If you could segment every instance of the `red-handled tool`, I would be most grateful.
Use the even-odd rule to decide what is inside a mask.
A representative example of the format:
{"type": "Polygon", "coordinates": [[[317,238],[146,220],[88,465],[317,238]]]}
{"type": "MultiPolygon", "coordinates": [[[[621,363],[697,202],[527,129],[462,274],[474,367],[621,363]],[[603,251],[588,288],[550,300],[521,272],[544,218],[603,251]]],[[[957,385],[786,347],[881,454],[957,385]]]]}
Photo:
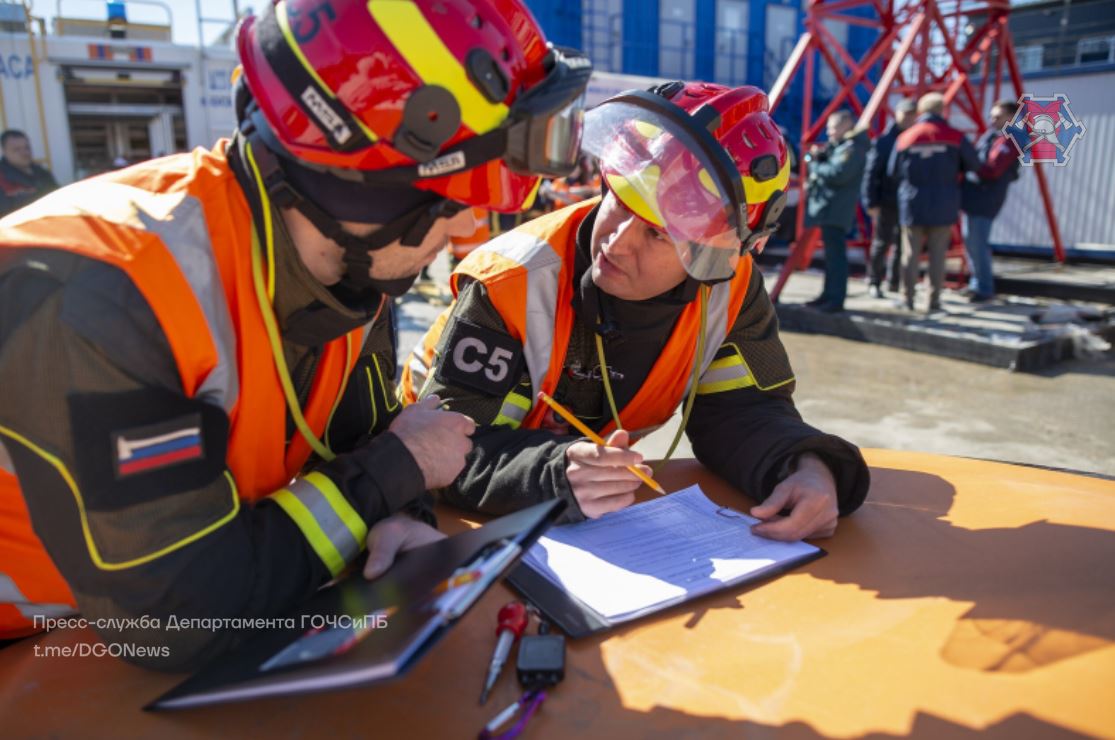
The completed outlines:
{"type": "Polygon", "coordinates": [[[484,704],[506,661],[511,648],[517,639],[522,635],[528,624],[528,615],[527,610],[523,603],[516,601],[505,604],[498,613],[497,644],[488,671],[484,687],[480,699],[480,705],[484,704]]]}

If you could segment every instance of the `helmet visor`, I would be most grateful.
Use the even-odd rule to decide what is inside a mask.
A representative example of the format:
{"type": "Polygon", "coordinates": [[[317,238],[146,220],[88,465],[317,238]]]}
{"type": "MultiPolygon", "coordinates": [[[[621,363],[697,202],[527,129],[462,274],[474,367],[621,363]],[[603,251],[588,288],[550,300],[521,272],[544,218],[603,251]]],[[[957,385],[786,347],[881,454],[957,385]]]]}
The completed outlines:
{"type": "Polygon", "coordinates": [[[602,172],[609,188],[626,208],[645,221],[664,231],[674,243],[686,272],[699,281],[718,281],[732,277],[741,252],[741,244],[738,228],[740,207],[731,184],[723,182],[704,142],[681,121],[643,106],[621,101],[610,101],[586,113],[582,145],[584,150],[599,158],[602,172]]]}
{"type": "Polygon", "coordinates": [[[507,134],[507,151],[504,157],[510,167],[516,172],[548,176],[563,176],[569,174],[577,163],[582,133],[584,110],[584,91],[591,75],[592,66],[588,58],[576,52],[553,48],[548,59],[549,71],[546,77],[512,105],[507,134]]]}

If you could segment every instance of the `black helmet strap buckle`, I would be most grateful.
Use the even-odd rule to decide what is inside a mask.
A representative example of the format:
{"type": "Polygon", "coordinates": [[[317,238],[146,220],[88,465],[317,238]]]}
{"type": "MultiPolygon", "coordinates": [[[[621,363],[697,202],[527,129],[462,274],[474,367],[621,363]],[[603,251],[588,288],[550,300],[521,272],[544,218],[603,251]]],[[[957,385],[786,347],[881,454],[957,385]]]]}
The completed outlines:
{"type": "Polygon", "coordinates": [[[380,249],[398,240],[403,246],[415,247],[420,245],[438,218],[450,218],[467,206],[441,198],[433,204],[423,204],[383,225],[366,237],[354,234],[302,193],[288,180],[277,155],[269,148],[257,128],[256,111],[252,111],[241,124],[241,130],[258,165],[265,191],[275,206],[282,208],[295,208],[312,223],[319,232],[342,247],[347,279],[353,287],[362,288],[371,285],[370,269],[372,258],[369,252],[380,249]]]}

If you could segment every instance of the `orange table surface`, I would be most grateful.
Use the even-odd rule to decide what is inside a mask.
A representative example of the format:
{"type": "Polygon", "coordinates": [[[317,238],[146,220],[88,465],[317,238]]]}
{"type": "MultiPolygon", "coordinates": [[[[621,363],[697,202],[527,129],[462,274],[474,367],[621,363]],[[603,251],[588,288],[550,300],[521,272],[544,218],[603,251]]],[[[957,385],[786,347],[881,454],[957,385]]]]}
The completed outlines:
{"type": "MultiPolygon", "coordinates": [[[[864,508],[842,521],[834,538],[820,542],[830,555],[769,582],[705,598],[603,635],[569,642],[566,677],[529,725],[526,737],[931,737],[983,735],[1008,739],[1115,735],[1115,482],[1032,468],[923,454],[868,450],[873,486],[864,508]]],[[[117,659],[44,657],[41,647],[95,641],[88,630],[58,630],[0,650],[0,736],[159,737],[262,736],[474,737],[484,722],[519,696],[509,666],[485,708],[477,707],[477,697],[494,641],[495,613],[513,594],[498,584],[406,678],[382,686],[154,714],[139,709],[183,678],[138,669],[117,659]]],[[[720,504],[746,506],[743,496],[690,459],[671,462],[658,478],[669,491],[697,482],[720,504]]],[[[441,526],[452,533],[476,522],[474,516],[442,508],[441,526]]]]}

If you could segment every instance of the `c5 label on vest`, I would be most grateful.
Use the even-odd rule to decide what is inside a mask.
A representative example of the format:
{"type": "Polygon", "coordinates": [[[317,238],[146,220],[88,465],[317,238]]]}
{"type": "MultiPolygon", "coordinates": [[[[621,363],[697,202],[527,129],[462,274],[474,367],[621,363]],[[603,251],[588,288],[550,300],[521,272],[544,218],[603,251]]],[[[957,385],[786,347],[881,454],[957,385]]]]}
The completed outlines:
{"type": "Polygon", "coordinates": [[[462,386],[493,396],[504,396],[518,381],[522,372],[523,356],[522,346],[507,334],[482,327],[457,318],[453,320],[443,354],[434,376],[445,386],[462,386]]]}

